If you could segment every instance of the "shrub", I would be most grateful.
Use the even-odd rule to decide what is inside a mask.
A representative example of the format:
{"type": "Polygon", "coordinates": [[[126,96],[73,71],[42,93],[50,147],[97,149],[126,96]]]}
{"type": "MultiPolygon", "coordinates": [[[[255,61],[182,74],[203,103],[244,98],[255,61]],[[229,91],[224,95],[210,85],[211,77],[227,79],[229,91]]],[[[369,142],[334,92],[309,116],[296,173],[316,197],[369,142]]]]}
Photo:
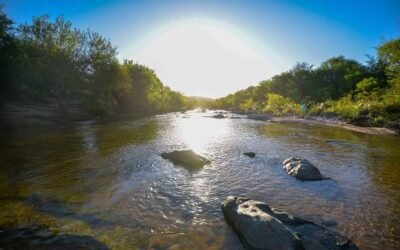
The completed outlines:
{"type": "Polygon", "coordinates": [[[288,98],[286,98],[278,94],[270,93],[271,94],[267,94],[264,111],[268,113],[271,113],[275,115],[292,114],[301,114],[301,109],[299,104],[295,102],[288,98]]]}

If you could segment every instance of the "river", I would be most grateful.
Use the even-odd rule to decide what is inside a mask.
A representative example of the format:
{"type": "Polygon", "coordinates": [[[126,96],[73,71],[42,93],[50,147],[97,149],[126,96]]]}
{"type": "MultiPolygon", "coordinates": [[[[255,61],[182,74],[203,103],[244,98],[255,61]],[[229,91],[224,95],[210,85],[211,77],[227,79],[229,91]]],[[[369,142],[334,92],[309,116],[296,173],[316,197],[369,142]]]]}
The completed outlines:
{"type": "Polygon", "coordinates": [[[39,128],[7,130],[2,132],[0,146],[0,228],[43,226],[54,232],[91,236],[113,249],[159,248],[190,249],[242,249],[241,243],[224,220],[220,205],[226,195],[237,195],[261,200],[272,206],[339,231],[350,238],[362,249],[400,249],[400,141],[398,136],[367,135],[339,128],[320,125],[285,123],[267,123],[248,119],[235,115],[226,119],[210,118],[211,113],[192,112],[182,113],[171,113],[133,121],[95,122],[83,122],[61,128],[43,129],[39,128]],[[292,156],[306,158],[319,168],[322,173],[332,179],[313,182],[301,182],[287,175],[281,164],[283,160],[292,156]],[[198,171],[191,172],[160,157],[160,153],[176,149],[190,149],[210,159],[211,163],[198,171]],[[242,154],[247,151],[254,151],[257,155],[253,159],[242,154]]]}

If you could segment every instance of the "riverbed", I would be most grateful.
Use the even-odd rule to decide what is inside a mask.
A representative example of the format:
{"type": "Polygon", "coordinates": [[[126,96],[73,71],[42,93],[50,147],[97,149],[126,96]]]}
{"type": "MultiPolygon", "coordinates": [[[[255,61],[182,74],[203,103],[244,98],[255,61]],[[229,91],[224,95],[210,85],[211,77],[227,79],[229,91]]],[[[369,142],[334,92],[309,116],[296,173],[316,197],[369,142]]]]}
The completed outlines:
{"type": "Polygon", "coordinates": [[[72,125],[49,128],[13,129],[1,132],[0,153],[0,228],[30,228],[36,226],[44,227],[55,233],[91,236],[112,249],[165,249],[170,247],[176,249],[243,249],[241,242],[224,220],[220,205],[227,195],[236,195],[261,200],[273,207],[279,208],[299,217],[311,220],[338,231],[352,240],[362,249],[400,249],[400,137],[393,135],[372,135],[319,124],[295,123],[273,123],[251,120],[239,115],[229,114],[228,118],[218,119],[212,118],[213,113],[193,111],[184,113],[171,113],[138,120],[106,122],[77,122],[72,125]],[[284,159],[292,156],[306,158],[320,169],[323,175],[332,179],[314,182],[301,182],[286,174],[281,164],[284,159]],[[209,159],[211,163],[196,171],[190,171],[163,159],[159,154],[177,149],[190,149],[209,159]],[[254,159],[242,154],[249,151],[257,153],[254,159]]]}

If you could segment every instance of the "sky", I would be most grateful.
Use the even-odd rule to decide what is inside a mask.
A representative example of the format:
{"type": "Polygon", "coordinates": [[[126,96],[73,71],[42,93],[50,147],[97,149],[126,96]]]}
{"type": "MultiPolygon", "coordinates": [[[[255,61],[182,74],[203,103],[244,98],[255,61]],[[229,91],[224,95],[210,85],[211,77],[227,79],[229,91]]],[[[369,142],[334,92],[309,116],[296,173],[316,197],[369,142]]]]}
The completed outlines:
{"type": "Polygon", "coordinates": [[[189,96],[220,97],[258,83],[291,68],[297,62],[306,62],[317,65],[331,57],[340,55],[365,62],[367,54],[374,55],[375,49],[382,41],[399,37],[400,33],[400,0],[356,1],[333,0],[319,1],[303,1],[299,0],[273,1],[240,0],[222,1],[145,0],[141,1],[111,0],[0,0],[0,4],[4,4],[5,12],[18,23],[30,22],[33,16],[48,14],[52,18],[62,15],[73,23],[74,27],[96,31],[118,46],[120,59],[131,59],[153,69],[164,84],[189,96]]]}

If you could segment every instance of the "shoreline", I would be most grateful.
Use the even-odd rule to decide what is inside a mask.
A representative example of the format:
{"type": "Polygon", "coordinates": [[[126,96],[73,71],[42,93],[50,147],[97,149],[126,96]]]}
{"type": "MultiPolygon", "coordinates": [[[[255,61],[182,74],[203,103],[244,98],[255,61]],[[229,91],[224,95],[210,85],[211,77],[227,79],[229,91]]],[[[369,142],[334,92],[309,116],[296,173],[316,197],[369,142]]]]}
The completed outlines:
{"type": "MultiPolygon", "coordinates": [[[[146,114],[116,114],[108,116],[98,116],[84,111],[77,105],[70,105],[67,113],[60,113],[58,106],[54,103],[9,103],[11,104],[6,104],[0,107],[0,129],[8,128],[15,129],[13,128],[52,127],[63,127],[73,125],[74,123],[94,121],[102,122],[139,119],[158,115],[164,113],[146,114]]],[[[170,111],[173,112],[181,112],[179,111],[170,111]]]]}
{"type": "Polygon", "coordinates": [[[399,135],[399,131],[392,129],[384,127],[363,127],[354,125],[342,120],[335,118],[325,118],[317,116],[307,116],[303,118],[296,116],[277,116],[257,114],[255,115],[247,115],[247,119],[254,119],[268,122],[283,123],[297,123],[316,124],[343,128],[348,130],[366,134],[379,135],[399,135]]]}
{"type": "MultiPolygon", "coordinates": [[[[68,116],[64,116],[59,113],[57,107],[53,104],[42,104],[38,105],[20,104],[10,104],[5,106],[4,106],[0,113],[0,127],[3,128],[46,127],[57,126],[64,126],[70,123],[92,120],[96,120],[100,121],[105,119],[92,116],[82,111],[76,107],[72,108],[68,116]]],[[[248,119],[259,120],[259,121],[281,123],[298,123],[317,124],[343,128],[348,130],[366,134],[381,135],[400,135],[400,131],[394,129],[383,127],[363,127],[351,124],[338,118],[324,118],[320,116],[307,116],[303,118],[296,115],[275,116],[268,114],[258,114],[254,113],[250,114],[246,114],[229,111],[230,112],[243,115],[248,119]]],[[[151,116],[151,115],[134,116],[128,115],[119,115],[110,120],[127,119],[136,119],[151,116]]]]}

